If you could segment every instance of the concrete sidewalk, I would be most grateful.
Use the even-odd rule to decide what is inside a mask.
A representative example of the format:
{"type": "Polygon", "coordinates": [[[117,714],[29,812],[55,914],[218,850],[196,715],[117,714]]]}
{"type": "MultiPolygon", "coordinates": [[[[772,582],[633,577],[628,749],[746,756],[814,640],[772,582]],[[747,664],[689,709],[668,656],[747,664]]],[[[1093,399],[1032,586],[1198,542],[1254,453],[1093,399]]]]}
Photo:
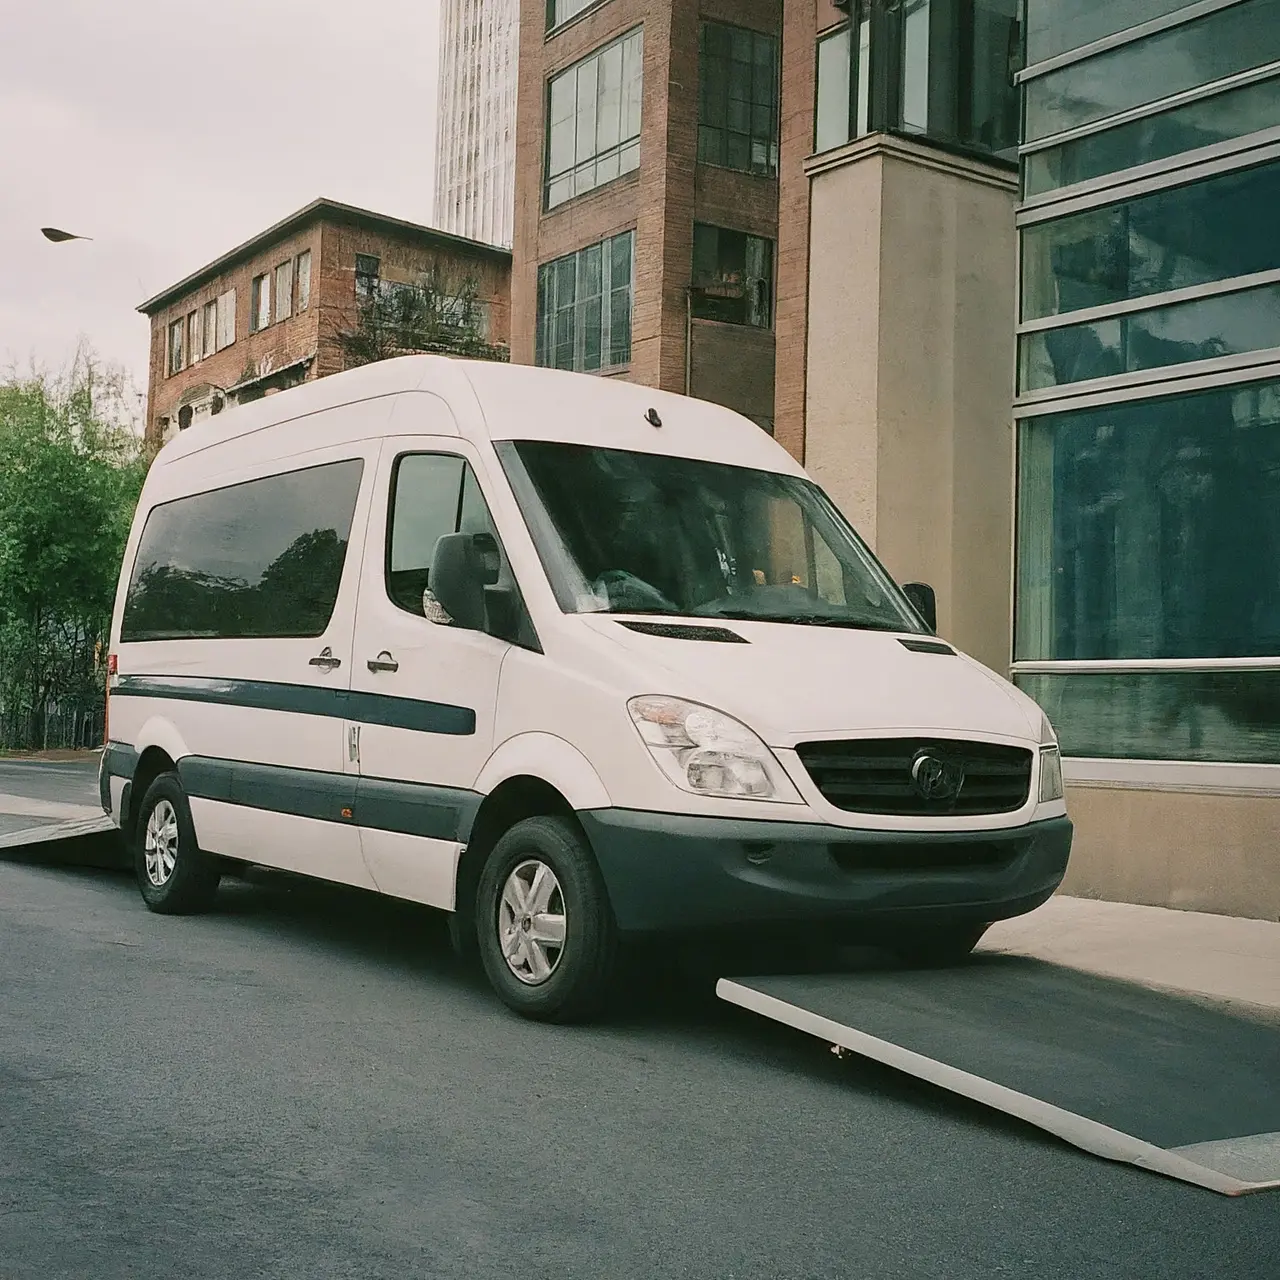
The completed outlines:
{"type": "Polygon", "coordinates": [[[1057,965],[1159,989],[1280,1012],[1280,923],[1058,896],[1029,915],[994,925],[979,945],[978,951],[1025,955],[1057,965]]]}

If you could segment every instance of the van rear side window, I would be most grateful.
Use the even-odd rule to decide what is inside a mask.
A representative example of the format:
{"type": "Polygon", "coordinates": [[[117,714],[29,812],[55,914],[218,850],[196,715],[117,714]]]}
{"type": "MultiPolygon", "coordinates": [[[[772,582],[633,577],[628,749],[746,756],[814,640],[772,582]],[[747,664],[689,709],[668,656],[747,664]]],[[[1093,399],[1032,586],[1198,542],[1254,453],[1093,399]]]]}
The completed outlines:
{"type": "Polygon", "coordinates": [[[309,638],[321,636],[328,627],[339,589],[364,463],[358,458],[246,482],[158,505],[148,515],[134,565],[122,620],[121,642],[193,638],[309,638]]]}

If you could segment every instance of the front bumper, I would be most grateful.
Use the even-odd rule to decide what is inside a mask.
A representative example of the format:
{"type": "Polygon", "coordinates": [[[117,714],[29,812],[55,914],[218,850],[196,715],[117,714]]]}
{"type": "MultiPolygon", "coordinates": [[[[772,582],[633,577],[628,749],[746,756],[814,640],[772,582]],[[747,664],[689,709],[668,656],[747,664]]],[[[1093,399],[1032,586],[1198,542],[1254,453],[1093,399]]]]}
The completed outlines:
{"type": "Polygon", "coordinates": [[[1006,830],[950,833],[861,831],[822,825],[663,814],[610,808],[582,812],[578,815],[595,852],[619,926],[626,933],[659,933],[756,926],[822,925],[897,926],[914,922],[980,924],[1023,914],[1047,900],[1064,878],[1074,829],[1065,816],[1006,830]]]}

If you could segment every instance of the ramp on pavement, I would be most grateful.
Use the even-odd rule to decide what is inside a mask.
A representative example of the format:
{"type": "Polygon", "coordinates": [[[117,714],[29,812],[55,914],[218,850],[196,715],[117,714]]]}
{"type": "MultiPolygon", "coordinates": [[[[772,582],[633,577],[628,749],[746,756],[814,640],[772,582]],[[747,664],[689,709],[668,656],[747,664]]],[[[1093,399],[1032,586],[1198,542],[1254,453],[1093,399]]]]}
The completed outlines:
{"type": "Polygon", "coordinates": [[[1095,1155],[1132,1164],[1228,1195],[1280,1188],[1280,1022],[1246,1016],[1221,1007],[1061,968],[1021,956],[980,956],[953,970],[797,974],[719,980],[716,994],[732,1003],[1036,1125],[1095,1155]]]}

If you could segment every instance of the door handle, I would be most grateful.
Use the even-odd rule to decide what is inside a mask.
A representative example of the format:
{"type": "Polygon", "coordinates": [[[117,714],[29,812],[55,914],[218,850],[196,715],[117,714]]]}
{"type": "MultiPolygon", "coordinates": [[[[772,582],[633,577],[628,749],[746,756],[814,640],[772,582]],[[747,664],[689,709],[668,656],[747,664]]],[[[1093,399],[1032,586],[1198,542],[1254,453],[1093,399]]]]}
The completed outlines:
{"type": "Polygon", "coordinates": [[[389,651],[384,650],[375,659],[367,661],[367,667],[370,672],[398,672],[398,663],[389,651]]]}
{"type": "Polygon", "coordinates": [[[341,666],[341,659],[334,657],[330,647],[326,646],[319,655],[309,660],[309,665],[320,668],[327,672],[341,666]]]}

